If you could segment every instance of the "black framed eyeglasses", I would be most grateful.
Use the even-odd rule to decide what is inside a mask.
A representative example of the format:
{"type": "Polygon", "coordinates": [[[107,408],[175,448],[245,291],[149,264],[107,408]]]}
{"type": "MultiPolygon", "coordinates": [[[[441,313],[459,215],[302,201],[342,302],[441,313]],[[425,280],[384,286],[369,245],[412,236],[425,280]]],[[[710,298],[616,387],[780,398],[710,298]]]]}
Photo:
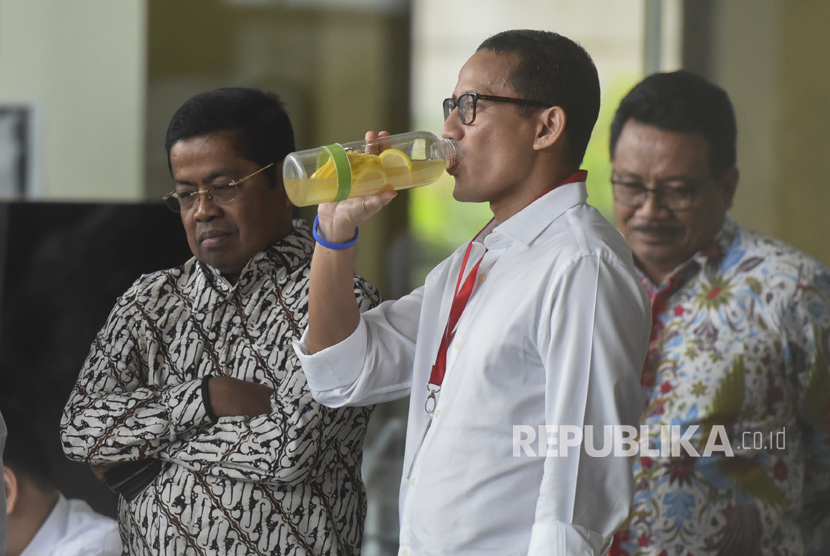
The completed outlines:
{"type": "Polygon", "coordinates": [[[226,204],[232,201],[237,197],[238,191],[238,186],[263,171],[274,165],[274,163],[270,163],[253,173],[238,180],[232,181],[227,184],[212,185],[204,189],[192,190],[180,192],[173,191],[165,195],[162,199],[170,210],[174,212],[187,212],[194,208],[198,203],[201,195],[206,195],[213,202],[218,205],[226,204]]]}
{"type": "Polygon", "coordinates": [[[695,206],[699,190],[710,179],[709,177],[691,180],[684,180],[672,185],[666,184],[653,188],[648,188],[642,182],[624,180],[612,177],[612,182],[614,198],[617,203],[628,208],[638,208],[645,204],[649,193],[654,194],[658,203],[670,210],[677,211],[689,210],[695,206]]]}
{"type": "Polygon", "coordinates": [[[502,102],[526,106],[549,107],[551,104],[538,101],[506,97],[480,94],[476,93],[466,93],[456,98],[453,97],[444,99],[443,104],[444,118],[446,122],[452,111],[457,107],[460,120],[462,124],[469,125],[474,122],[476,115],[476,108],[479,100],[502,102]]]}

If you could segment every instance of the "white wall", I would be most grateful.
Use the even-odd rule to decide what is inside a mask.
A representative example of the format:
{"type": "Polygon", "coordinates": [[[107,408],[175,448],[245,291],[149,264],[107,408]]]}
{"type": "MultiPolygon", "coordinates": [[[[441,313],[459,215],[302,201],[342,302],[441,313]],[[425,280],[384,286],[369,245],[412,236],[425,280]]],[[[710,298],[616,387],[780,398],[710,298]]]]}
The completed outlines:
{"type": "Polygon", "coordinates": [[[748,227],[776,237],[830,264],[830,220],[827,215],[830,204],[830,190],[827,186],[830,116],[827,106],[830,75],[826,70],[830,62],[830,40],[826,31],[830,20],[830,4],[825,0],[733,0],[713,5],[713,53],[709,76],[729,93],[735,108],[738,125],[738,166],[741,176],[731,216],[748,227]]]}
{"type": "Polygon", "coordinates": [[[413,120],[431,122],[430,129],[440,128],[442,119],[440,102],[443,98],[451,96],[460,69],[482,41],[492,34],[509,29],[541,29],[558,32],[580,43],[594,58],[603,86],[608,89],[618,79],[632,80],[642,72],[643,22],[643,1],[585,0],[578,2],[566,0],[522,0],[518,3],[501,0],[418,0],[413,3],[413,57],[412,84],[413,120]]]}
{"type": "Polygon", "coordinates": [[[713,41],[712,79],[726,90],[734,105],[738,127],[737,164],[740,171],[740,182],[731,216],[750,228],[777,236],[781,231],[781,219],[785,216],[778,198],[778,185],[781,179],[781,161],[776,155],[776,134],[771,131],[781,126],[781,73],[779,65],[783,46],[781,42],[782,24],[781,2],[766,0],[734,0],[728,3],[715,5],[713,41]]]}
{"type": "Polygon", "coordinates": [[[40,113],[39,159],[41,172],[38,197],[53,200],[105,199],[128,200],[143,198],[145,62],[146,56],[146,0],[0,0],[0,102],[35,103],[40,113]]]}

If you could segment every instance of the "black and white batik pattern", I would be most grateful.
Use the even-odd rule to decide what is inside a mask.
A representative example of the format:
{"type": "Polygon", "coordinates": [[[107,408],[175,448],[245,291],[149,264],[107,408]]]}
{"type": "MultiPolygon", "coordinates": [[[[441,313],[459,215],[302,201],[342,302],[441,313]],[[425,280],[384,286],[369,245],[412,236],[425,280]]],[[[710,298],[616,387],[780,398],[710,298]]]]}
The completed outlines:
{"type": "MultiPolygon", "coordinates": [[[[119,523],[126,553],[133,555],[359,555],[366,504],[360,473],[362,445],[371,408],[325,408],[313,400],[290,342],[300,337],[307,321],[308,276],[314,242],[304,224],[297,220],[295,232],[250,260],[234,288],[212,268],[193,259],[180,267],[143,276],[119,300],[93,345],[63,414],[61,431],[64,450],[72,460],[95,464],[155,457],[166,463],[163,472],[131,502],[119,497],[119,523]],[[254,418],[226,417],[213,426],[205,412],[201,394],[201,381],[206,374],[227,375],[273,387],[272,413],[254,418]]],[[[356,277],[354,289],[362,311],[379,303],[378,293],[366,282],[356,277]]]]}

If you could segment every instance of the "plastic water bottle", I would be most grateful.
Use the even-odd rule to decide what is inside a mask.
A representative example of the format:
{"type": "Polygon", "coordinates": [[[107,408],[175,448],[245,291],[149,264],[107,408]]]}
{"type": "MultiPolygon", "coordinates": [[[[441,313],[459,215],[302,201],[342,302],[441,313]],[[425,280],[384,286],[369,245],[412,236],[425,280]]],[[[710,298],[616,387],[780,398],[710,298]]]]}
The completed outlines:
{"type": "Polygon", "coordinates": [[[454,165],[458,154],[457,145],[450,139],[441,139],[429,132],[417,131],[377,138],[369,142],[359,141],[342,144],[334,144],[291,153],[285,159],[283,166],[283,175],[286,191],[291,201],[297,206],[305,206],[374,194],[387,190],[401,190],[431,184],[438,180],[446,169],[454,165]]]}

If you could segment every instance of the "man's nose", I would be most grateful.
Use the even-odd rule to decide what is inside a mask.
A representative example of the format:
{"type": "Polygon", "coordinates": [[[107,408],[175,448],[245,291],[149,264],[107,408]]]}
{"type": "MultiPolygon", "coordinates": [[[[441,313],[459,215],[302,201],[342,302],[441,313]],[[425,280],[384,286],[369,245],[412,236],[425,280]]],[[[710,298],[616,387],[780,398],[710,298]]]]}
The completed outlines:
{"type": "Polygon", "coordinates": [[[463,126],[461,123],[458,106],[449,114],[449,115],[442,125],[441,134],[442,138],[458,140],[463,133],[463,126]]]}
{"type": "Polygon", "coordinates": [[[198,191],[199,195],[194,210],[194,215],[197,220],[207,220],[215,217],[221,214],[221,210],[212,197],[212,192],[209,190],[198,191]]]}
{"type": "Polygon", "coordinates": [[[665,216],[669,211],[661,201],[658,191],[651,189],[647,189],[645,195],[644,199],[637,211],[640,216],[651,218],[665,216]]]}

